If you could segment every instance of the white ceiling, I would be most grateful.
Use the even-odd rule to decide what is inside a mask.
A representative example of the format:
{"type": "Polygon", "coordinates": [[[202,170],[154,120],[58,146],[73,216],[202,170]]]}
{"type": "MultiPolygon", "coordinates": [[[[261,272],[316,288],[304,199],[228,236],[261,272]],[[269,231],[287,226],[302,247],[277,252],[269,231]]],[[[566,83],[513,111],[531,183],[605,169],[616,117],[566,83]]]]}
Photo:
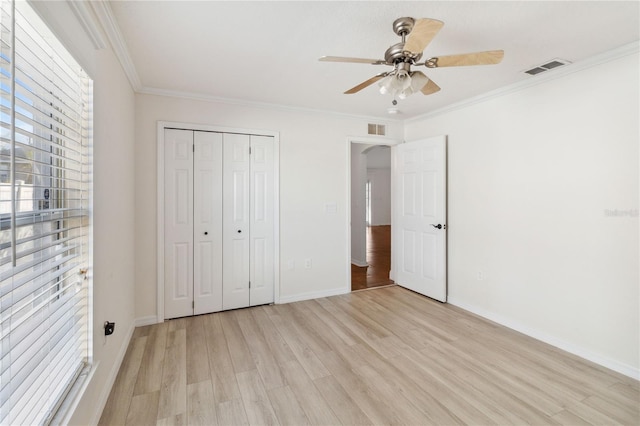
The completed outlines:
{"type": "Polygon", "coordinates": [[[459,101],[533,77],[521,72],[555,58],[563,58],[574,63],[638,40],[639,36],[639,2],[635,1],[418,1],[403,2],[369,1],[340,2],[310,1],[277,2],[271,1],[115,1],[110,4],[143,89],[183,92],[204,96],[332,111],[349,114],[386,117],[392,97],[379,94],[375,84],[354,95],[343,95],[344,91],[390,67],[365,64],[319,62],[317,58],[326,55],[383,59],[385,49],[401,40],[392,30],[392,21],[403,16],[435,18],[444,22],[444,27],[425,51],[425,57],[498,49],[505,50],[505,59],[498,65],[433,69],[419,67],[443,89],[430,96],[416,94],[398,103],[402,119],[433,111],[459,101]]]}

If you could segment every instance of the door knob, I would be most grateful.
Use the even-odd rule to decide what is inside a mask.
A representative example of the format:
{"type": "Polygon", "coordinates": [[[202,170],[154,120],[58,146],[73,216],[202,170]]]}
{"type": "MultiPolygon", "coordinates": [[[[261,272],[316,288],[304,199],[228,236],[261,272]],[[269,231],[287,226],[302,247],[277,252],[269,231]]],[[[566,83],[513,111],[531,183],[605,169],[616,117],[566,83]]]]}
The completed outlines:
{"type": "Polygon", "coordinates": [[[446,225],[439,224],[435,225],[436,224],[431,224],[434,228],[441,229],[446,228],[446,225]]]}
{"type": "Polygon", "coordinates": [[[208,235],[208,232],[206,231],[205,230],[204,235],[208,235]]]}
{"type": "Polygon", "coordinates": [[[237,230],[237,233],[241,233],[242,231],[241,230],[237,230]]]}

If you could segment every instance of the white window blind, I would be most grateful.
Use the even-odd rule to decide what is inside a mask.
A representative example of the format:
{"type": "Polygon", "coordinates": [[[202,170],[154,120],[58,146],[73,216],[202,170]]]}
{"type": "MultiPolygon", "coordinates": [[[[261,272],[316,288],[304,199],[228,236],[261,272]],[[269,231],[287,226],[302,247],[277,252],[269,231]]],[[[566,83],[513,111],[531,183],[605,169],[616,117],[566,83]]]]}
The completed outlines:
{"type": "Polygon", "coordinates": [[[36,424],[47,423],[89,359],[89,313],[87,269],[89,265],[89,218],[88,211],[89,143],[90,139],[92,82],[25,1],[1,0],[0,91],[1,96],[0,141],[0,424],[36,424]]]}

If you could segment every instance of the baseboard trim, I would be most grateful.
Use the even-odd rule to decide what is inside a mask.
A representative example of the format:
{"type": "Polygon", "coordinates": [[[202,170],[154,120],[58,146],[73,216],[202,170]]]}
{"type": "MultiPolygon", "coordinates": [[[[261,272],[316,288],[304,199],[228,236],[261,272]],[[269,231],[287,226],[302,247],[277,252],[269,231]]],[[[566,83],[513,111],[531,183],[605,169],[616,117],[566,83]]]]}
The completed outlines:
{"type": "Polygon", "coordinates": [[[136,318],[134,323],[135,327],[139,327],[144,326],[156,324],[158,323],[156,315],[150,315],[152,316],[147,316],[139,318],[136,318]]]}
{"type": "Polygon", "coordinates": [[[640,380],[640,369],[594,353],[584,348],[538,330],[529,327],[498,314],[477,307],[451,297],[448,297],[448,303],[504,326],[524,334],[535,339],[551,345],[577,356],[624,375],[636,380],[640,380]]]}
{"type": "Polygon", "coordinates": [[[364,261],[357,260],[352,258],[351,260],[351,264],[352,264],[359,267],[368,267],[369,265],[366,261],[362,262],[364,261]]]}
{"type": "Polygon", "coordinates": [[[290,296],[280,297],[279,304],[290,303],[300,301],[320,298],[346,294],[350,292],[350,288],[339,288],[337,289],[326,290],[320,291],[308,292],[290,296]]]}
{"type": "Polygon", "coordinates": [[[104,409],[112,388],[117,376],[129,345],[135,328],[135,322],[132,323],[127,331],[127,335],[122,344],[116,358],[116,362],[114,363],[103,389],[97,404],[97,409],[90,424],[97,425],[104,409]]]}

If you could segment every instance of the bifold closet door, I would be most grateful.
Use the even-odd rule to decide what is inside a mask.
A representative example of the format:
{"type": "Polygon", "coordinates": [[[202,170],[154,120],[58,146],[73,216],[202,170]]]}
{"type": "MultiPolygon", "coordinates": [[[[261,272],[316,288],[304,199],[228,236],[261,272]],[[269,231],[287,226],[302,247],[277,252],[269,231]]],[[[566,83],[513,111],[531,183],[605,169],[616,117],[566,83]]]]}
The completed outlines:
{"type": "Polygon", "coordinates": [[[222,311],[222,298],[223,220],[222,209],[220,203],[222,199],[222,153],[223,149],[222,134],[210,132],[201,132],[195,131],[194,136],[194,254],[193,263],[194,267],[193,282],[194,304],[193,315],[222,311]]]}
{"type": "Polygon", "coordinates": [[[165,129],[165,318],[174,318],[218,311],[222,310],[222,210],[219,203],[222,198],[222,135],[218,133],[170,129],[165,129]]]}
{"type": "Polygon", "coordinates": [[[272,137],[185,130],[165,129],[165,177],[164,272],[165,318],[174,318],[270,303],[274,302],[275,269],[274,260],[275,245],[274,230],[275,191],[274,144],[272,137]]]}
{"type": "Polygon", "coordinates": [[[164,135],[165,165],[165,196],[164,213],[165,217],[164,234],[165,239],[164,250],[164,280],[165,318],[173,318],[192,315],[194,302],[193,295],[193,143],[193,131],[165,129],[164,135]]]}
{"type": "Polygon", "coordinates": [[[274,213],[274,150],[273,137],[235,134],[224,134],[223,207],[224,238],[223,275],[223,310],[270,303],[274,302],[274,228],[275,224],[274,213]]]}
{"type": "Polygon", "coordinates": [[[250,191],[250,255],[251,259],[250,274],[250,306],[273,303],[274,299],[275,276],[274,253],[276,249],[274,235],[275,223],[274,212],[275,192],[274,151],[274,138],[265,136],[251,136],[250,176],[251,180],[250,191]]]}

